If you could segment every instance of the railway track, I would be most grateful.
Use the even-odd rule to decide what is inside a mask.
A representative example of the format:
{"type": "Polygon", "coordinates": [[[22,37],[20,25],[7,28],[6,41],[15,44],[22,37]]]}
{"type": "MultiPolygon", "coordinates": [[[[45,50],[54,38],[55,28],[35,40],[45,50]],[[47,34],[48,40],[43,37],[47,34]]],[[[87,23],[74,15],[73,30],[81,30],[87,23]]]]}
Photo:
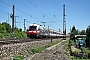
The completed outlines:
{"type": "Polygon", "coordinates": [[[10,39],[4,40],[0,40],[0,45],[10,44],[19,43],[28,42],[37,41],[46,40],[50,40],[50,38],[46,39],[47,38],[39,39],[34,39],[26,38],[22,38],[20,39],[10,39]]]}

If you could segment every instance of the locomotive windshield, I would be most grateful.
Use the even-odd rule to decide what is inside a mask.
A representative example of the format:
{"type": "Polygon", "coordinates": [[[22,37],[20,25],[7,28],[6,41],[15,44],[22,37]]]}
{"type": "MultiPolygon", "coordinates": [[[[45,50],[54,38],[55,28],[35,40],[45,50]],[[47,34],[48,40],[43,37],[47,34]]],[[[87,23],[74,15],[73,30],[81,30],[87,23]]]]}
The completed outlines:
{"type": "Polygon", "coordinates": [[[29,30],[36,30],[37,26],[31,26],[30,25],[29,30]]]}

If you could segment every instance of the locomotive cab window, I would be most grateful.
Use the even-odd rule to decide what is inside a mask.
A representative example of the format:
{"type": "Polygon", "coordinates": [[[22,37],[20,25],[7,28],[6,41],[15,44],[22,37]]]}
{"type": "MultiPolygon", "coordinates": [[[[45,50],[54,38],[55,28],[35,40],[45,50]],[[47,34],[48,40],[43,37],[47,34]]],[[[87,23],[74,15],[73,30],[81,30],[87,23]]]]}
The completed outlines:
{"type": "Polygon", "coordinates": [[[29,30],[36,30],[37,26],[31,26],[30,25],[29,30]]]}

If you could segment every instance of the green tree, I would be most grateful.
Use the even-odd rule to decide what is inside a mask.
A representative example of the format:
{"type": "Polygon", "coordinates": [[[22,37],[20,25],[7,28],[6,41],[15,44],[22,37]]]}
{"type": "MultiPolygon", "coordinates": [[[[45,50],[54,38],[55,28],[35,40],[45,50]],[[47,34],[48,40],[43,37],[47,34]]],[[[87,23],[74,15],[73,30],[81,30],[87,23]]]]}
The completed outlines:
{"type": "MultiPolygon", "coordinates": [[[[5,22],[1,23],[0,24],[0,38],[5,37],[6,38],[10,38],[12,35],[12,30],[11,25],[5,22]]],[[[15,35],[13,35],[17,38],[26,38],[27,36],[25,31],[24,33],[20,27],[20,29],[16,28],[15,29],[15,35]]]]}
{"type": "Polygon", "coordinates": [[[3,22],[2,25],[4,25],[6,30],[6,33],[10,33],[11,32],[11,28],[10,24],[9,24],[5,22],[3,22]]]}
{"type": "Polygon", "coordinates": [[[75,25],[74,27],[73,25],[71,32],[77,31],[76,30],[75,25]]]}
{"type": "Polygon", "coordinates": [[[19,31],[22,32],[22,29],[20,27],[19,31]]]}
{"type": "Polygon", "coordinates": [[[4,25],[0,24],[0,33],[6,33],[6,30],[4,25]]]}
{"type": "Polygon", "coordinates": [[[70,37],[73,37],[78,34],[78,30],[76,30],[75,26],[73,26],[70,34],[70,37]]]}
{"type": "Polygon", "coordinates": [[[0,38],[4,37],[4,36],[6,32],[6,30],[4,25],[0,24],[0,38]]]}
{"type": "Polygon", "coordinates": [[[90,25],[89,25],[86,30],[86,33],[87,37],[90,37],[90,25]]]}
{"type": "Polygon", "coordinates": [[[85,29],[84,31],[83,29],[80,33],[80,35],[86,35],[85,29]]]}

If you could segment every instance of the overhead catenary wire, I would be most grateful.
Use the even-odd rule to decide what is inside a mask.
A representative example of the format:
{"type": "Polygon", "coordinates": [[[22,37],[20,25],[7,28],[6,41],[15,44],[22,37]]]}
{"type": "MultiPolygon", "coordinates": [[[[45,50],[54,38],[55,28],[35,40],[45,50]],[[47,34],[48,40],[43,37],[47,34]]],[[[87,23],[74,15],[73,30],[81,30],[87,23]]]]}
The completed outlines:
{"type": "MultiPolygon", "coordinates": [[[[27,0],[35,7],[46,16],[51,20],[53,20],[49,17],[43,12],[39,9],[32,3],[29,1],[31,0],[27,0]]],[[[17,10],[29,16],[31,16],[31,15],[17,8],[14,8],[17,10]]],[[[0,0],[1,2],[11,7],[13,7],[11,5],[1,0],[0,0]]],[[[36,19],[37,21],[37,18],[32,16],[32,18],[36,19]]],[[[38,20],[40,20],[39,18],[38,20]]]]}
{"type": "MultiPolygon", "coordinates": [[[[10,14],[7,12],[0,11],[0,13],[4,15],[4,16],[10,14]]],[[[7,18],[0,16],[2,18],[7,19],[7,18]]],[[[8,20],[9,20],[9,19],[8,18],[8,20]]]]}
{"type": "Polygon", "coordinates": [[[43,12],[35,5],[29,0],[27,1],[34,6],[36,8],[42,13],[47,16],[50,20],[53,20],[49,17],[43,12]]]}
{"type": "MultiPolygon", "coordinates": [[[[21,1],[19,0],[25,7],[30,7],[31,10],[31,7],[25,4],[21,1]]],[[[41,20],[33,16],[33,14],[31,14],[31,18],[35,18],[35,19],[40,21],[41,20]]],[[[34,10],[32,8],[32,11],[36,12],[38,14],[40,13],[38,13],[34,10]]],[[[44,13],[43,17],[47,16],[45,15],[44,13]]],[[[45,19],[46,19],[46,18],[45,17],[45,19]]]]}
{"type": "Polygon", "coordinates": [[[11,7],[13,7],[7,3],[2,1],[3,0],[0,0],[1,2],[11,7]]]}
{"type": "MultiPolygon", "coordinates": [[[[31,16],[31,15],[15,7],[15,9],[24,14],[28,16],[31,16]]],[[[11,7],[14,7],[9,4],[1,0],[0,1],[1,2],[11,7]]],[[[41,20],[37,18],[32,16],[32,19],[33,18],[37,20],[41,20]]]]}
{"type": "MultiPolygon", "coordinates": [[[[40,21],[41,20],[36,17],[23,11],[15,7],[16,10],[28,16],[30,16],[30,17],[40,21]]],[[[43,13],[43,18],[45,15],[45,20],[46,18],[47,16],[52,22],[53,20],[42,11],[36,6],[35,6],[39,11],[43,13]]],[[[8,6],[12,8],[12,5],[11,5],[7,3],[2,0],[0,0],[0,2],[1,2],[8,6]]],[[[29,1],[30,1],[31,0],[29,0],[29,1]]]]}
{"type": "Polygon", "coordinates": [[[34,11],[36,13],[38,13],[29,6],[22,2],[23,1],[18,0],[23,6],[28,7],[29,7],[31,12],[31,10],[34,11]]]}
{"type": "MultiPolygon", "coordinates": [[[[58,20],[56,17],[55,13],[54,15],[53,15],[45,5],[39,0],[42,5],[43,6],[44,6],[47,11],[53,16],[55,16],[53,17],[57,19],[56,20],[58,20]]],[[[53,19],[54,22],[53,23],[57,25],[58,25],[57,22],[56,24],[54,20],[53,19]]],[[[51,23],[51,22],[50,21],[50,23],[51,23]]]]}
{"type": "MultiPolygon", "coordinates": [[[[47,11],[52,15],[55,17],[55,15],[53,15],[45,5],[39,0],[42,5],[43,6],[44,6],[47,11]]],[[[56,19],[57,19],[57,18],[56,17],[56,19]]]]}

